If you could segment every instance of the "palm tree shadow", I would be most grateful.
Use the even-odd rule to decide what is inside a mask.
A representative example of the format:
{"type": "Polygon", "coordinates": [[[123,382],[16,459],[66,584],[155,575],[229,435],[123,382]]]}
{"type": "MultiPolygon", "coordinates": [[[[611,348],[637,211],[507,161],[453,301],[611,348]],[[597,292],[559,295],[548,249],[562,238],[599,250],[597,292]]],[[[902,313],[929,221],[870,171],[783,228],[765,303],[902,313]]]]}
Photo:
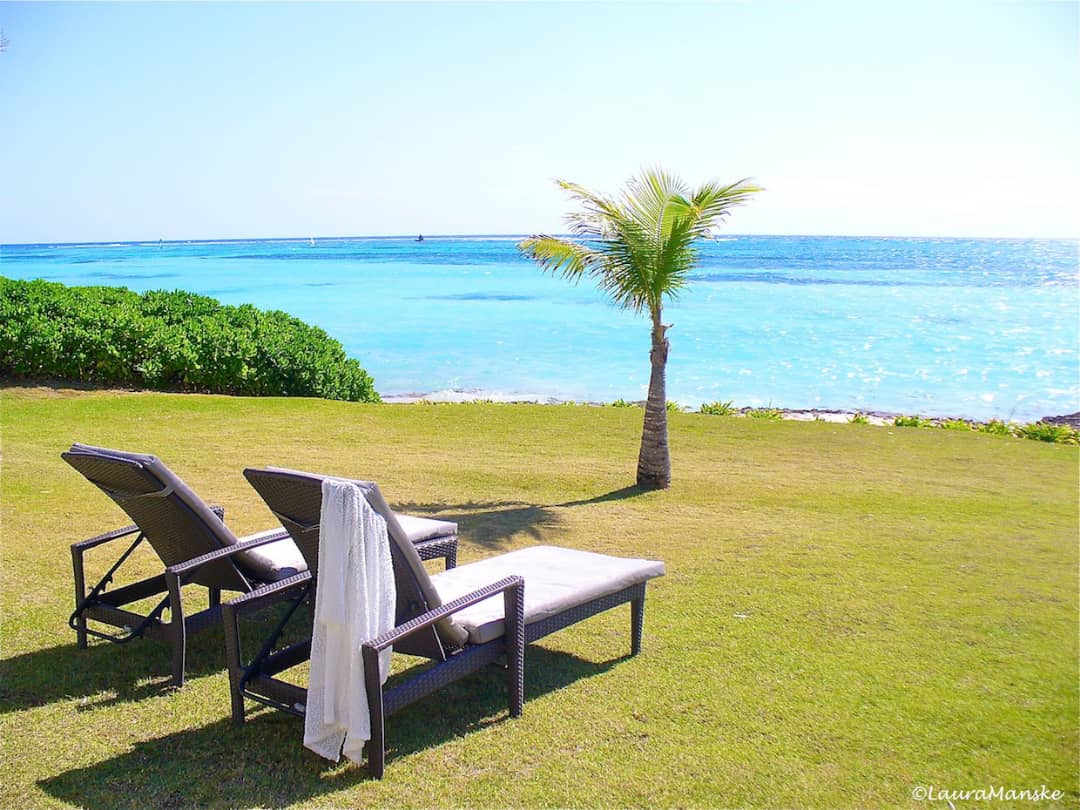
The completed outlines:
{"type": "MultiPolygon", "coordinates": [[[[166,807],[200,805],[282,807],[369,781],[366,768],[333,766],[302,747],[303,721],[269,710],[238,727],[227,720],[137,743],[131,750],[109,759],[37,782],[53,798],[92,810],[118,807],[119,797],[131,797],[143,804],[166,807]]],[[[508,720],[504,670],[493,666],[442,689],[436,700],[424,700],[387,719],[387,765],[392,771],[396,759],[508,720]]],[[[532,646],[527,653],[525,714],[529,712],[528,700],[563,688],[580,679],[606,671],[623,659],[594,663],[563,652],[532,646]]]]}
{"type": "Polygon", "coordinates": [[[631,499],[643,495],[652,491],[652,490],[635,485],[632,485],[590,498],[564,502],[554,505],[560,507],[572,507],[619,501],[631,499]]]}
{"type": "Polygon", "coordinates": [[[637,497],[650,491],[637,486],[629,486],[590,498],[544,505],[517,501],[474,501],[455,504],[428,502],[407,502],[395,504],[395,509],[407,513],[433,516],[458,523],[463,537],[488,549],[497,550],[505,547],[512,536],[523,535],[540,542],[547,531],[555,528],[561,523],[557,510],[625,500],[637,497]]]}
{"type": "Polygon", "coordinates": [[[558,515],[549,507],[517,501],[496,501],[482,502],[470,501],[456,504],[409,502],[395,504],[395,510],[410,514],[427,515],[458,523],[461,537],[491,550],[503,549],[511,537],[522,534],[539,541],[546,530],[554,529],[559,523],[558,515]]]}

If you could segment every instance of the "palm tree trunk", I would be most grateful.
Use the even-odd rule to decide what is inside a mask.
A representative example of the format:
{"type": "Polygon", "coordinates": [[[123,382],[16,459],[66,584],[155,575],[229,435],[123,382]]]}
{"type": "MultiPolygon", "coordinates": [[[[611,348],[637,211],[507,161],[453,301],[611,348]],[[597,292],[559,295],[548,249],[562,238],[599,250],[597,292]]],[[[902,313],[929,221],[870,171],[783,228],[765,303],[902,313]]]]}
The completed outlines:
{"type": "Polygon", "coordinates": [[[653,314],[652,344],[650,353],[651,371],[649,388],[646,402],[642,436],[637,469],[637,486],[649,489],[669,488],[671,479],[666,400],[666,367],[669,345],[666,335],[667,328],[661,323],[660,312],[656,310],[653,314]]]}

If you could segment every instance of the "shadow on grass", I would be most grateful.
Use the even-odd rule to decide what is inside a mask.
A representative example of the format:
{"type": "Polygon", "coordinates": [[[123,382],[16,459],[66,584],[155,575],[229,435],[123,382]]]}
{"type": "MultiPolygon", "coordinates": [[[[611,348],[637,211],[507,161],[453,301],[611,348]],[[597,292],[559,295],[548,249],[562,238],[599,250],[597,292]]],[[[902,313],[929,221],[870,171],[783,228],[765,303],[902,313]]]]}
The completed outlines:
{"type": "MultiPolygon", "coordinates": [[[[321,759],[302,746],[303,721],[281,713],[267,710],[237,728],[228,720],[140,742],[124,754],[38,782],[39,786],[53,798],[84,808],[221,806],[280,807],[350,787],[370,780],[366,768],[353,765],[340,767],[321,759]]],[[[402,757],[509,720],[504,671],[490,666],[387,719],[387,779],[394,779],[395,762],[402,757]]],[[[622,658],[596,663],[566,653],[530,646],[526,660],[526,718],[532,698],[564,688],[577,680],[609,670],[622,658]]]]}
{"type": "Polygon", "coordinates": [[[578,507],[625,500],[644,494],[649,491],[634,485],[589,498],[544,505],[515,501],[468,502],[457,504],[407,502],[396,504],[395,509],[405,513],[423,515],[436,515],[440,519],[459,523],[462,533],[470,540],[490,549],[501,549],[513,535],[523,534],[537,541],[542,540],[544,530],[556,527],[559,519],[556,509],[578,507]]]}
{"type": "MultiPolygon", "coordinates": [[[[79,711],[94,710],[126,702],[145,699],[172,689],[171,672],[172,646],[147,639],[138,639],[122,644],[92,639],[87,649],[79,649],[72,634],[72,643],[35,651],[0,660],[0,715],[65,700],[84,699],[78,706],[79,711]]],[[[187,638],[186,677],[190,678],[222,672],[226,667],[224,637],[221,627],[212,627],[187,638]]],[[[283,609],[275,607],[260,614],[254,614],[241,630],[246,646],[258,646],[283,609]]],[[[310,614],[301,610],[290,625],[290,639],[304,634],[310,624],[310,614]]]]}
{"type": "MultiPolygon", "coordinates": [[[[0,661],[0,714],[26,709],[68,699],[91,698],[82,708],[99,708],[119,703],[147,698],[171,689],[171,647],[145,639],[138,639],[123,645],[100,641],[80,650],[75,643],[34,651],[0,661]]],[[[190,677],[215,673],[225,668],[224,639],[220,631],[213,630],[188,639],[186,675],[190,677]]]]}

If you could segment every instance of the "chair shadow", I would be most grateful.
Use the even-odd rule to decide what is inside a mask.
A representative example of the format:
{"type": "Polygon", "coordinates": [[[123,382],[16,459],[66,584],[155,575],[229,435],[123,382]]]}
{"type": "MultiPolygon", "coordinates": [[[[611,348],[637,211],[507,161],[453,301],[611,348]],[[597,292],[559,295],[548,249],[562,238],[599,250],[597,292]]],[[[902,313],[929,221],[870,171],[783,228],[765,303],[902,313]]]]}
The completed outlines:
{"type": "MultiPolygon", "coordinates": [[[[92,642],[88,648],[80,649],[73,643],[34,651],[0,661],[0,715],[70,699],[93,699],[79,706],[81,710],[95,709],[118,703],[144,699],[171,689],[171,648],[153,641],[138,639],[127,644],[118,645],[102,641],[92,642]]],[[[191,677],[211,674],[225,669],[224,638],[220,631],[210,630],[188,640],[186,676],[191,677]]]]}
{"type": "MultiPolygon", "coordinates": [[[[90,711],[125,702],[145,699],[173,689],[171,678],[172,646],[147,639],[139,639],[123,644],[91,639],[88,648],[80,649],[75,642],[31,652],[0,660],[0,715],[67,700],[82,699],[77,710],[90,711]]],[[[213,627],[187,637],[186,678],[210,675],[226,670],[223,628],[213,627]]],[[[245,639],[257,644],[280,608],[274,608],[256,616],[242,632],[245,639]]],[[[297,632],[303,632],[302,622],[306,615],[294,620],[297,632]]]]}
{"type": "Polygon", "coordinates": [[[398,511],[420,515],[436,515],[439,519],[457,522],[468,539],[488,549],[497,550],[504,547],[511,536],[523,534],[535,540],[542,540],[544,530],[556,527],[560,521],[556,509],[577,507],[624,500],[636,497],[649,491],[636,486],[629,486],[590,498],[544,505],[518,501],[473,501],[456,504],[411,502],[398,503],[394,506],[398,511]]]}
{"type": "MultiPolygon", "coordinates": [[[[302,747],[303,721],[276,711],[266,711],[251,718],[240,728],[226,720],[134,744],[131,750],[112,758],[37,782],[53,798],[92,810],[116,807],[118,796],[136,796],[153,806],[190,806],[211,803],[219,806],[282,807],[369,781],[367,768],[334,766],[302,747]],[[209,796],[197,796],[196,790],[205,791],[209,796]]],[[[508,720],[504,670],[493,666],[442,689],[434,699],[423,700],[387,719],[387,769],[393,771],[395,760],[508,720]]],[[[609,670],[623,658],[596,663],[569,654],[533,646],[527,651],[525,714],[532,698],[564,688],[577,680],[609,670]]]]}

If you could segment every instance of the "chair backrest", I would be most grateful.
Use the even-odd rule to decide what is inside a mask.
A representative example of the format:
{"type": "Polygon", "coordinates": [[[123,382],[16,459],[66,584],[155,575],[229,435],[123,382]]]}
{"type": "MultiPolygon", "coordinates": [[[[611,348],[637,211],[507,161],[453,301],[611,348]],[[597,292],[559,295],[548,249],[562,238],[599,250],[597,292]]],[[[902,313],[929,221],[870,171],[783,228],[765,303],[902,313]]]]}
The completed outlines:
{"type": "MultiPolygon", "coordinates": [[[[62,458],[106,494],[124,510],[146,538],[166,567],[237,543],[237,539],[224,523],[183,481],[155,456],[121,451],[75,443],[68,451],[61,454],[62,458]]],[[[206,586],[232,590],[249,591],[252,585],[230,560],[222,560],[202,566],[194,575],[192,581],[206,586]]]]}
{"type": "MultiPolygon", "coordinates": [[[[244,475],[289,532],[304,556],[317,588],[319,527],[321,517],[322,481],[329,476],[271,467],[244,469],[244,475]]],[[[441,605],[441,601],[415,548],[374,482],[354,481],[362,489],[369,504],[386,521],[397,594],[395,625],[400,625],[425,612],[441,605]]],[[[448,620],[443,620],[426,633],[420,633],[403,643],[395,645],[395,650],[442,661],[447,648],[464,644],[466,632],[448,620]]]]}

